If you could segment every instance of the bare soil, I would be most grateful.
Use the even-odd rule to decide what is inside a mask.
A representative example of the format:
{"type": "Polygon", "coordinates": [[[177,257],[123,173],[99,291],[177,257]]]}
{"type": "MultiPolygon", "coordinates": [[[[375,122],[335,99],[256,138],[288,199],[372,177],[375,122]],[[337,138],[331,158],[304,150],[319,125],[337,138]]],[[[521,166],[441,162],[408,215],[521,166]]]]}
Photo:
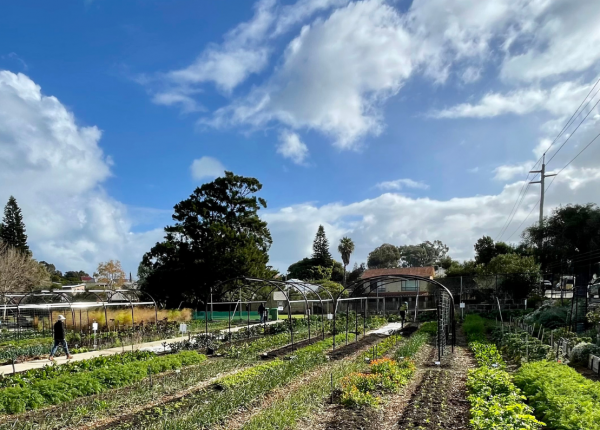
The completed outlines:
{"type": "Polygon", "coordinates": [[[468,428],[469,412],[469,404],[466,399],[466,378],[468,369],[474,367],[474,361],[467,347],[465,337],[458,335],[458,344],[453,355],[449,347],[440,365],[436,365],[437,351],[432,345],[427,345],[416,355],[417,371],[412,380],[399,394],[385,395],[383,405],[377,409],[371,408],[352,410],[329,402],[316,414],[307,419],[298,427],[302,430],[339,430],[353,429],[368,430],[417,429],[421,430],[446,429],[460,430],[468,428]]]}

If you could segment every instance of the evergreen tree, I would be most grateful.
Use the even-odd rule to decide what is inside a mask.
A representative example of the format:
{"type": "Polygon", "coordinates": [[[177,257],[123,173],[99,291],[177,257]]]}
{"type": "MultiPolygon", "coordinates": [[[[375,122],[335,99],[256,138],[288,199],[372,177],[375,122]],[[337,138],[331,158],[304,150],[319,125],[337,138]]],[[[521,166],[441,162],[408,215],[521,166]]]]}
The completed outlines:
{"type": "Polygon", "coordinates": [[[316,234],[315,239],[313,243],[313,253],[312,258],[321,266],[325,267],[329,267],[332,265],[333,261],[332,257],[329,251],[329,243],[326,237],[324,229],[322,225],[320,225],[316,234]]]}
{"type": "Polygon", "coordinates": [[[21,211],[14,196],[11,195],[4,209],[4,216],[0,235],[0,239],[7,245],[24,252],[28,252],[29,248],[27,244],[27,236],[25,232],[25,228],[21,211]]]}

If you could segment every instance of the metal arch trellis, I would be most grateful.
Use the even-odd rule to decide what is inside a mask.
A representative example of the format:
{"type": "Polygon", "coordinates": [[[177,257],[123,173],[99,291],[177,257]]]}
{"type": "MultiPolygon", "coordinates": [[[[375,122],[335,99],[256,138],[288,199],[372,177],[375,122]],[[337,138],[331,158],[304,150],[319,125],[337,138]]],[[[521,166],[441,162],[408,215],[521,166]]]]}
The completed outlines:
{"type": "Polygon", "coordinates": [[[53,311],[60,310],[70,310],[72,324],[76,327],[75,311],[99,307],[104,309],[106,324],[108,328],[107,307],[112,306],[124,306],[131,307],[132,313],[132,327],[135,323],[134,306],[153,306],[155,311],[155,323],[158,323],[158,314],[156,302],[148,293],[138,290],[123,290],[88,290],[75,292],[57,291],[37,291],[22,293],[14,293],[8,292],[0,294],[1,305],[5,313],[7,309],[15,313],[17,329],[21,329],[21,321],[24,311],[31,310],[35,314],[36,310],[48,312],[50,324],[53,324],[53,311]],[[119,295],[123,300],[118,302],[114,297],[119,295]],[[144,301],[141,299],[146,296],[149,300],[144,301]]]}
{"type": "MultiPolygon", "coordinates": [[[[362,279],[345,287],[337,296],[335,300],[334,313],[334,324],[340,298],[345,291],[352,290],[351,296],[360,297],[364,295],[369,296],[373,290],[381,286],[400,281],[406,281],[410,280],[427,282],[437,288],[435,296],[437,303],[437,310],[438,330],[436,342],[438,349],[438,356],[440,360],[450,337],[451,341],[452,353],[456,344],[456,323],[454,319],[454,299],[449,289],[439,282],[432,279],[416,275],[403,275],[384,275],[362,279]]],[[[365,306],[365,313],[364,318],[366,318],[367,310],[368,306],[365,306]]]]}
{"type": "MultiPolygon", "coordinates": [[[[290,333],[291,347],[294,348],[293,324],[292,317],[291,304],[297,302],[289,299],[291,298],[287,291],[291,288],[295,290],[302,296],[305,306],[305,315],[308,319],[308,337],[311,338],[310,326],[309,301],[306,292],[306,283],[300,283],[270,279],[266,279],[247,277],[238,277],[223,281],[218,283],[209,289],[209,296],[206,297],[205,303],[205,334],[208,334],[208,309],[209,297],[211,305],[220,303],[212,301],[212,295],[219,292],[221,296],[234,293],[247,288],[251,288],[251,293],[250,300],[252,300],[259,289],[268,286],[272,287],[267,295],[269,296],[277,289],[283,294],[287,304],[290,333]],[[242,281],[242,285],[235,285],[230,288],[220,291],[223,286],[231,283],[235,284],[242,281]]],[[[310,284],[311,287],[316,287],[316,289],[310,289],[310,293],[315,294],[321,305],[321,312],[322,332],[323,338],[325,338],[324,309],[324,304],[321,295],[317,292],[320,290],[326,291],[330,298],[331,303],[334,299],[330,292],[321,286],[310,284]]],[[[248,327],[249,323],[250,311],[248,306],[248,327]]]]}

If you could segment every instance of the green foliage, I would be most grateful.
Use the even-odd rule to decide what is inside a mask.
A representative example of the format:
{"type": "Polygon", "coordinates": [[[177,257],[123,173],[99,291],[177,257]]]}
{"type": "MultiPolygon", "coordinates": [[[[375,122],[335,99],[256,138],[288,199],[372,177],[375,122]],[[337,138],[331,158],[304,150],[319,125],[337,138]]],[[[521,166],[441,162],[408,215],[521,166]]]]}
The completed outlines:
{"type": "Polygon", "coordinates": [[[7,375],[0,379],[0,388],[15,387],[25,387],[38,381],[55,378],[64,375],[79,373],[109,366],[124,364],[139,361],[144,361],[157,357],[154,353],[146,351],[135,351],[109,356],[103,356],[92,358],[92,359],[66,363],[59,366],[55,364],[29,370],[28,371],[15,374],[7,375]]]}
{"type": "Polygon", "coordinates": [[[474,275],[478,273],[479,268],[476,262],[472,260],[468,260],[461,263],[456,261],[452,261],[450,267],[445,271],[445,275],[449,277],[456,276],[470,276],[474,275]]]}
{"type": "Polygon", "coordinates": [[[523,365],[516,373],[514,378],[517,385],[529,399],[530,405],[534,407],[538,416],[546,422],[550,428],[565,430],[600,430],[600,410],[597,405],[600,398],[600,383],[591,381],[566,365],[550,361],[539,361],[523,365]]]}
{"type": "Polygon", "coordinates": [[[177,307],[182,300],[194,303],[205,299],[209,288],[220,281],[241,276],[262,277],[269,276],[273,273],[268,266],[268,253],[272,240],[266,223],[258,215],[259,209],[266,208],[266,201],[253,195],[261,190],[262,186],[258,180],[235,175],[226,171],[224,176],[198,187],[189,198],[175,205],[173,218],[177,224],[165,228],[165,241],[156,244],[144,257],[143,264],[149,272],[141,287],[167,306],[177,307]]]}
{"type": "Polygon", "coordinates": [[[435,321],[430,321],[424,323],[420,326],[418,331],[422,333],[425,333],[430,335],[434,335],[436,334],[438,329],[437,322],[435,321]]]}
{"type": "Polygon", "coordinates": [[[25,231],[25,227],[21,210],[18,205],[16,199],[11,195],[4,209],[4,216],[1,224],[0,225],[0,242],[4,242],[5,244],[22,252],[29,252],[29,248],[27,244],[27,236],[25,231]]]}
{"type": "Polygon", "coordinates": [[[379,404],[381,398],[372,393],[391,392],[396,392],[406,385],[416,370],[415,364],[410,360],[406,359],[399,362],[388,358],[375,360],[370,363],[369,373],[353,373],[342,379],[341,384],[341,392],[340,403],[346,407],[355,408],[359,408],[368,406],[375,407],[379,404]]]}
{"type": "MultiPolygon", "coordinates": [[[[577,254],[586,255],[593,251],[600,250],[600,209],[596,204],[591,203],[584,205],[572,205],[560,206],[553,211],[551,216],[546,217],[542,227],[536,224],[526,229],[523,234],[524,244],[532,248],[539,261],[543,262],[544,266],[557,273],[561,268],[562,264],[577,254]],[[543,240],[544,244],[543,248],[539,249],[539,243],[543,240]]],[[[588,260],[576,262],[572,268],[576,270],[578,265],[585,267],[587,274],[588,260]]]]}
{"type": "Polygon", "coordinates": [[[341,255],[344,268],[348,265],[350,261],[350,257],[355,247],[354,242],[349,237],[344,237],[340,240],[340,244],[338,246],[338,250],[341,255]]]}
{"type": "Polygon", "coordinates": [[[312,258],[316,261],[318,265],[325,267],[331,267],[333,259],[329,250],[329,243],[325,233],[324,227],[320,224],[313,243],[313,251],[312,258]]]}
{"type": "Polygon", "coordinates": [[[402,255],[402,267],[420,267],[440,265],[442,261],[445,261],[449,248],[447,245],[438,240],[432,241],[434,242],[427,241],[417,245],[409,245],[397,247],[402,255]]]}
{"type": "Polygon", "coordinates": [[[570,310],[570,306],[555,306],[550,303],[546,303],[525,317],[524,321],[530,325],[534,324],[538,325],[540,324],[547,329],[553,329],[565,326],[568,320],[568,314],[570,310]]]}
{"type": "Polygon", "coordinates": [[[469,342],[476,340],[481,341],[485,341],[486,326],[486,322],[480,315],[476,314],[467,314],[463,323],[462,328],[466,335],[469,342]]]}
{"type": "MultiPolygon", "coordinates": [[[[486,265],[490,263],[493,258],[500,255],[516,253],[515,248],[511,245],[501,242],[494,243],[493,239],[489,236],[484,236],[478,240],[474,246],[476,254],[475,261],[477,264],[486,265]]],[[[496,273],[502,273],[501,271],[496,273]]]]}
{"type": "Polygon", "coordinates": [[[207,357],[192,351],[187,351],[176,354],[158,357],[141,361],[132,361],[126,364],[114,361],[90,371],[79,373],[62,374],[46,379],[37,379],[26,385],[0,389],[0,412],[12,414],[49,405],[63,403],[79,397],[95,394],[111,389],[128,385],[141,380],[150,374],[155,374],[202,362],[207,357]]]}
{"type": "MultiPolygon", "coordinates": [[[[509,373],[504,370],[505,364],[500,354],[495,346],[484,341],[474,340],[469,345],[480,368],[474,370],[470,370],[467,379],[468,399],[471,405],[471,427],[475,430],[519,430],[526,429],[533,430],[541,428],[545,424],[537,420],[533,414],[533,409],[524,403],[526,399],[512,381],[509,373]]],[[[476,318],[472,318],[468,327],[469,335],[473,337],[482,337],[483,322],[476,318]]]]}
{"type": "Polygon", "coordinates": [[[393,245],[386,243],[373,250],[368,256],[367,263],[368,269],[383,268],[392,268],[399,267],[402,256],[400,249],[393,245]]]}
{"type": "Polygon", "coordinates": [[[512,332],[506,332],[502,333],[501,329],[497,329],[492,333],[495,339],[501,340],[502,346],[502,350],[512,359],[518,362],[534,361],[546,359],[552,357],[552,350],[550,346],[543,343],[540,340],[524,331],[512,332]]]}
{"type": "Polygon", "coordinates": [[[591,354],[596,356],[600,355],[600,347],[591,343],[587,342],[579,342],[570,352],[569,359],[570,363],[582,365],[588,365],[589,355],[591,354]]]}
{"type": "Polygon", "coordinates": [[[366,269],[365,263],[361,263],[359,266],[356,262],[353,267],[353,270],[348,274],[347,279],[347,285],[357,281],[361,276],[362,274],[366,269]]]}

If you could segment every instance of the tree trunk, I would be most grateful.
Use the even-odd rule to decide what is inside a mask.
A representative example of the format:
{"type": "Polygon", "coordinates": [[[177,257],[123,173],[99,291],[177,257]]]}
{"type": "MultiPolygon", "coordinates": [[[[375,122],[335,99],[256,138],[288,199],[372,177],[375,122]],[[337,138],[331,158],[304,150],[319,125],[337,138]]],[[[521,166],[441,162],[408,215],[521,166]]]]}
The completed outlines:
{"type": "Polygon", "coordinates": [[[344,272],[343,285],[345,289],[346,286],[346,265],[344,265],[344,272]]]}

